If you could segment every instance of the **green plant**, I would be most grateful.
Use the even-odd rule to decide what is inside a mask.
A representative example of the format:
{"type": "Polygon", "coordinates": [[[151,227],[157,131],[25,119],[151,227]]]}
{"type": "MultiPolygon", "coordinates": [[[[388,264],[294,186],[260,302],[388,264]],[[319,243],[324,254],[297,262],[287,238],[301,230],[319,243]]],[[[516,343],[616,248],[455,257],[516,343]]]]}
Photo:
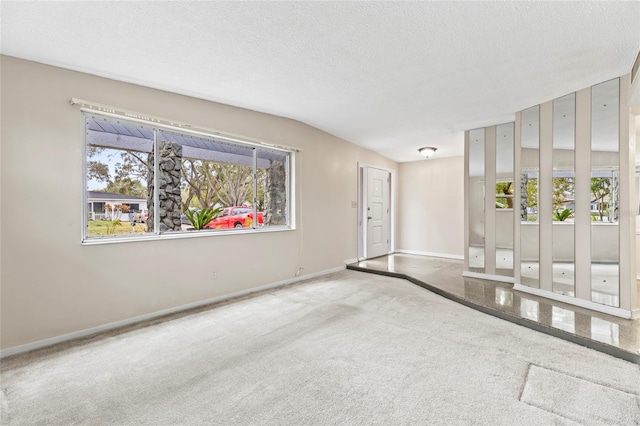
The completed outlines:
{"type": "Polygon", "coordinates": [[[112,221],[107,225],[107,235],[111,235],[115,234],[116,228],[120,227],[122,224],[122,222],[118,219],[116,219],[112,221]]]}
{"type": "Polygon", "coordinates": [[[217,208],[213,209],[209,208],[204,208],[199,210],[194,210],[188,209],[184,212],[186,216],[192,225],[195,229],[200,230],[204,228],[212,219],[222,211],[222,208],[217,208]]]}
{"type": "Polygon", "coordinates": [[[570,209],[566,209],[562,210],[558,210],[554,212],[553,216],[553,220],[556,221],[566,221],[573,213],[574,212],[570,209]]]}

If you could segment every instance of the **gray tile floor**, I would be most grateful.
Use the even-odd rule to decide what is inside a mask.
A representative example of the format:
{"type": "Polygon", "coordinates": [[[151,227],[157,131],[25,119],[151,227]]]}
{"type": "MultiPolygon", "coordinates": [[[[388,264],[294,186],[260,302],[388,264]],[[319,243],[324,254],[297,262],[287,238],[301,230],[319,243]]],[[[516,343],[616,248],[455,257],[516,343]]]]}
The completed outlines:
{"type": "Polygon", "coordinates": [[[463,262],[458,260],[402,254],[394,254],[347,265],[352,269],[408,278],[415,283],[449,298],[456,300],[469,306],[537,330],[635,362],[640,363],[640,319],[628,320],[555,301],[515,291],[512,284],[466,277],[462,276],[463,262]]]}
{"type": "MultiPolygon", "coordinates": [[[[619,264],[593,263],[591,267],[592,287],[592,298],[593,302],[615,307],[619,306],[619,264]]],[[[552,267],[553,291],[556,293],[573,297],[575,293],[575,262],[553,262],[552,267]]],[[[513,249],[496,249],[496,275],[503,275],[513,277],[513,249]]],[[[522,262],[521,276],[522,282],[537,288],[539,287],[539,262],[522,262]]],[[[472,271],[481,273],[484,269],[484,247],[472,246],[469,250],[469,265],[472,271]]]]}

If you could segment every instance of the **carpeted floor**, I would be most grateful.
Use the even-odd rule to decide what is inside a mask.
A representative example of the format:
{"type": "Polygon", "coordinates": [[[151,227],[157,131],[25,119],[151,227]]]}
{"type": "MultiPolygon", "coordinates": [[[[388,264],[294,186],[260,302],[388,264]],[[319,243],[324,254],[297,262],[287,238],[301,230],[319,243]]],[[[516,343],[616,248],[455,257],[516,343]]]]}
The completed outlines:
{"type": "Polygon", "coordinates": [[[442,298],[402,280],[351,271],[344,271],[207,309],[57,347],[6,359],[2,363],[2,424],[15,425],[51,424],[150,425],[187,424],[246,425],[418,424],[547,425],[553,424],[640,425],[640,366],[491,317],[442,298]]]}

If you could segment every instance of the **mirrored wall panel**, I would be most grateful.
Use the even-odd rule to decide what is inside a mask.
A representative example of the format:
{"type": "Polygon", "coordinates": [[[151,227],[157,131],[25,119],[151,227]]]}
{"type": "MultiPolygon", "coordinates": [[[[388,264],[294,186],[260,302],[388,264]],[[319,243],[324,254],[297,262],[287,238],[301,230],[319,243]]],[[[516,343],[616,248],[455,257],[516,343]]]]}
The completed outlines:
{"type": "Polygon", "coordinates": [[[496,181],[495,185],[496,197],[495,239],[496,243],[496,275],[513,276],[514,210],[514,135],[515,123],[507,123],[496,126],[496,181]]]}
{"type": "Polygon", "coordinates": [[[591,297],[593,302],[619,307],[619,140],[619,78],[592,87],[591,100],[591,222],[591,297]]]}
{"type": "Polygon", "coordinates": [[[553,292],[571,297],[575,297],[575,228],[574,223],[575,201],[575,93],[553,100],[553,151],[552,202],[553,214],[552,237],[552,274],[553,279],[552,288],[553,292]]]}
{"type": "Polygon", "coordinates": [[[472,272],[485,272],[484,251],[485,229],[485,213],[484,209],[485,201],[485,132],[483,128],[469,131],[469,180],[468,184],[469,192],[469,245],[468,249],[469,269],[472,272]]]}
{"type": "Polygon", "coordinates": [[[533,287],[539,288],[539,236],[538,213],[538,188],[539,166],[539,106],[537,105],[522,112],[521,148],[521,195],[520,199],[521,269],[521,284],[533,287]]]}

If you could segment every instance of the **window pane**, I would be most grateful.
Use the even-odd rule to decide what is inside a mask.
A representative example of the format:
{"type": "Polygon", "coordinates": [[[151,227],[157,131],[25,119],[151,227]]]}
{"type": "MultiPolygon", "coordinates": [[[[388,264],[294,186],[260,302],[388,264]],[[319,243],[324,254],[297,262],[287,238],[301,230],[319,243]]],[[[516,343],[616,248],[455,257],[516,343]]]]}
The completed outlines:
{"type": "Polygon", "coordinates": [[[146,227],[146,213],[149,199],[153,197],[153,188],[149,184],[149,170],[152,164],[153,130],[134,123],[85,114],[86,135],[87,225],[86,238],[141,235],[151,231],[146,227]]]}
{"type": "MultiPolygon", "coordinates": [[[[169,132],[164,130],[159,132],[159,172],[158,183],[160,232],[167,232],[189,230],[223,230],[254,227],[254,187],[253,178],[254,148],[234,144],[222,139],[208,138],[169,132]]],[[[263,217],[260,213],[257,218],[259,223],[263,222],[263,217]]]]}

